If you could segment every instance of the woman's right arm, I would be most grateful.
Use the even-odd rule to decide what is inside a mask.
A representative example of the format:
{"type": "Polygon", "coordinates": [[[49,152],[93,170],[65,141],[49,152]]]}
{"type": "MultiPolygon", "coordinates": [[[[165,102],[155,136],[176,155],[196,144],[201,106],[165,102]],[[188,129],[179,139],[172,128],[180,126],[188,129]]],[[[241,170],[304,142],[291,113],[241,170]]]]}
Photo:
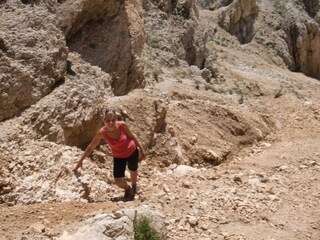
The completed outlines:
{"type": "Polygon", "coordinates": [[[83,154],[80,158],[77,164],[73,170],[75,173],[81,167],[82,169],[82,164],[85,158],[86,158],[90,155],[100,142],[103,137],[103,136],[100,130],[96,133],[96,135],[95,136],[91,142],[88,146],[83,154]]]}

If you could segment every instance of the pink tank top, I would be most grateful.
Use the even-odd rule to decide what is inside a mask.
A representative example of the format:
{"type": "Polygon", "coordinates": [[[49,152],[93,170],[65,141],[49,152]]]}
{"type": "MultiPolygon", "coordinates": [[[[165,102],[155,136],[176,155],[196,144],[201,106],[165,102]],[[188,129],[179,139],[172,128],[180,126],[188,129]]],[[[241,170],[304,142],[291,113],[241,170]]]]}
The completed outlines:
{"type": "Polygon", "coordinates": [[[118,127],[120,132],[119,137],[119,139],[115,140],[110,138],[107,133],[103,126],[100,130],[100,131],[103,135],[104,138],[106,142],[110,147],[112,151],[112,154],[114,158],[126,158],[130,156],[136,149],[136,145],[134,141],[128,137],[125,131],[122,126],[125,124],[123,121],[117,121],[116,123],[118,127]]]}

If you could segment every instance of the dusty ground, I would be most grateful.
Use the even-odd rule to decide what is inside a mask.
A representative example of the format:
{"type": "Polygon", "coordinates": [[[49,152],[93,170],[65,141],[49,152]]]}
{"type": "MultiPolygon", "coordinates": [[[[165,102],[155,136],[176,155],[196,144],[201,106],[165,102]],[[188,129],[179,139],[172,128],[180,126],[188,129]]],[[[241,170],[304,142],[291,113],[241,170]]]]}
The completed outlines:
{"type": "MultiPolygon", "coordinates": [[[[113,202],[110,198],[106,198],[104,202],[91,203],[73,202],[8,207],[2,206],[0,211],[1,239],[37,239],[29,228],[33,223],[43,222],[46,228],[42,239],[50,239],[61,234],[61,228],[65,230],[65,226],[73,222],[79,221],[89,214],[99,211],[109,212],[126,207],[132,207],[145,204],[166,214],[168,219],[176,219],[177,223],[182,218],[198,209],[197,213],[198,227],[188,227],[183,223],[178,227],[168,231],[169,239],[185,239],[186,234],[192,239],[201,239],[207,236],[212,239],[320,239],[320,213],[319,209],[320,199],[319,173],[320,169],[319,161],[320,155],[319,144],[320,140],[316,133],[308,136],[302,130],[301,135],[284,138],[270,144],[255,147],[242,154],[241,158],[223,164],[218,167],[205,169],[202,173],[180,178],[166,177],[165,169],[161,170],[164,176],[158,175],[155,171],[148,181],[142,174],[141,181],[144,192],[133,202],[113,202]],[[251,178],[258,177],[264,186],[254,186],[246,181],[251,178]],[[241,199],[243,204],[239,204],[235,199],[241,199]],[[206,208],[201,207],[201,204],[205,204],[206,208]],[[240,181],[234,176],[239,176],[240,181]],[[28,238],[20,238],[24,235],[28,238]]],[[[143,166],[142,172],[147,167],[143,166]]]]}
{"type": "MultiPolygon", "coordinates": [[[[245,97],[246,104],[252,106],[259,103],[271,111],[276,123],[276,130],[267,136],[264,140],[245,147],[232,158],[215,167],[208,164],[193,165],[200,171],[181,177],[172,176],[173,165],[166,167],[156,167],[147,160],[140,165],[140,184],[143,192],[132,202],[113,201],[112,197],[122,194],[117,188],[106,194],[105,199],[94,199],[94,203],[87,203],[83,201],[8,207],[0,206],[0,239],[53,239],[61,235],[63,231],[76,231],[67,225],[82,220],[89,214],[99,211],[111,212],[119,209],[146,205],[165,214],[168,239],[202,239],[315,239],[320,239],[320,192],[319,175],[320,171],[319,126],[319,83],[315,80],[309,79],[298,73],[291,73],[282,69],[267,73],[268,64],[263,64],[254,71],[247,71],[248,64],[244,62],[239,69],[235,67],[223,74],[228,75],[240,76],[257,81],[267,92],[278,88],[265,80],[278,75],[287,77],[286,88],[282,96],[275,98],[273,94],[254,98],[245,97]],[[29,226],[41,222],[45,227],[44,232],[38,233],[29,226]],[[190,223],[191,216],[195,217],[196,223],[190,223]],[[303,85],[299,80],[304,79],[303,85]]],[[[159,87],[167,87],[163,82],[159,87]]],[[[225,63],[225,70],[229,66],[225,63]]]]}

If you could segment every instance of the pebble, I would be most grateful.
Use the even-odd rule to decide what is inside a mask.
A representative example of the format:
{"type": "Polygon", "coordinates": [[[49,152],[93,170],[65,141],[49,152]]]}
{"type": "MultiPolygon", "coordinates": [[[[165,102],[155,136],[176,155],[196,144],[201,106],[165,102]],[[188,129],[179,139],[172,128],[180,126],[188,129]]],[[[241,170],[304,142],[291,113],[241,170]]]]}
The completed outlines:
{"type": "Polygon", "coordinates": [[[116,219],[118,219],[124,216],[124,214],[121,210],[117,210],[119,211],[116,211],[113,213],[116,219]]]}
{"type": "Polygon", "coordinates": [[[195,226],[196,226],[198,222],[197,218],[193,216],[189,216],[188,221],[190,225],[194,227],[195,226]]]}
{"type": "Polygon", "coordinates": [[[170,189],[165,183],[163,186],[163,191],[168,194],[169,192],[170,194],[170,189]]]}

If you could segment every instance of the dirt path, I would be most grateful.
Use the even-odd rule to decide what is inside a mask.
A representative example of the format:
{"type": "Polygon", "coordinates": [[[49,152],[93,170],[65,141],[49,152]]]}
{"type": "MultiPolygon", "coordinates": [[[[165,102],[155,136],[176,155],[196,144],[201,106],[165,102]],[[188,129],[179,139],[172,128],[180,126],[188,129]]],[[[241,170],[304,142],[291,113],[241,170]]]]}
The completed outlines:
{"type": "Polygon", "coordinates": [[[98,211],[106,211],[108,212],[115,208],[116,204],[110,201],[102,203],[96,203],[68,202],[60,203],[40,204],[36,204],[24,206],[16,206],[12,207],[0,206],[0,239],[7,240],[12,239],[21,239],[21,237],[25,235],[29,239],[33,239],[32,237],[34,233],[29,227],[37,223],[43,223],[46,227],[44,235],[44,239],[52,239],[51,237],[59,235],[66,225],[80,220],[87,214],[98,211]]]}
{"type": "Polygon", "coordinates": [[[187,236],[191,239],[280,239],[320,239],[320,185],[319,181],[320,171],[320,151],[319,146],[320,138],[298,138],[274,143],[263,142],[258,145],[246,150],[245,156],[223,164],[217,167],[202,168],[199,172],[178,178],[163,169],[155,169],[152,173],[158,181],[150,181],[142,172],[141,183],[145,192],[133,202],[113,202],[109,200],[105,202],[94,203],[71,202],[8,207],[0,206],[0,239],[52,239],[60,235],[64,230],[71,231],[75,229],[67,228],[69,224],[80,221],[88,215],[98,211],[112,212],[117,209],[126,207],[131,208],[146,205],[165,214],[168,221],[168,233],[169,239],[183,239],[187,236]],[[40,238],[38,233],[30,227],[37,223],[42,223],[45,229],[40,238]],[[195,216],[197,220],[197,226],[191,226],[188,222],[189,216],[195,216]]]}

